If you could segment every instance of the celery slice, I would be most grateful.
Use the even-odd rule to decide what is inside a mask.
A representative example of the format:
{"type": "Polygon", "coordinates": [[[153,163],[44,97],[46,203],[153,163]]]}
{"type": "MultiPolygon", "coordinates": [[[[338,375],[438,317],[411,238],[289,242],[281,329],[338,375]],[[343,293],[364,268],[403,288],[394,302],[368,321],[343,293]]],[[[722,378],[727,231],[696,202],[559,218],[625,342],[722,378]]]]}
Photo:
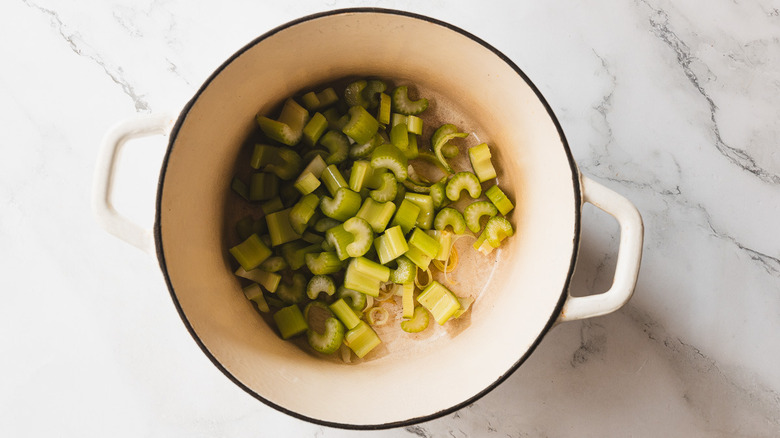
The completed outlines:
{"type": "Polygon", "coordinates": [[[307,268],[315,275],[325,275],[335,273],[341,271],[343,268],[342,262],[336,254],[335,252],[329,251],[315,253],[314,252],[305,254],[305,260],[307,268]]]}
{"type": "Polygon", "coordinates": [[[406,151],[409,145],[409,140],[408,131],[406,123],[399,123],[391,128],[390,133],[390,140],[393,145],[402,151],[406,151]]]}
{"type": "Polygon", "coordinates": [[[266,165],[264,170],[275,173],[280,179],[287,181],[292,179],[299,175],[302,164],[302,158],[293,150],[289,148],[278,148],[279,160],[280,161],[266,165]]]}
{"type": "Polygon", "coordinates": [[[341,173],[335,165],[331,164],[326,167],[322,172],[320,178],[327,189],[331,196],[336,196],[336,194],[340,188],[348,188],[349,186],[341,173]]]}
{"type": "Polygon", "coordinates": [[[415,228],[409,240],[409,245],[413,246],[419,249],[427,256],[432,259],[437,256],[441,248],[441,246],[437,239],[429,235],[420,228],[415,228]]]}
{"type": "Polygon", "coordinates": [[[279,196],[277,196],[261,204],[261,209],[265,215],[267,215],[284,209],[284,206],[279,196]]]}
{"type": "Polygon", "coordinates": [[[454,202],[459,200],[460,198],[461,191],[466,190],[471,198],[474,199],[481,197],[482,191],[480,182],[476,175],[470,172],[458,172],[448,182],[445,189],[448,199],[454,202]]]}
{"type": "Polygon", "coordinates": [[[332,228],[336,226],[341,225],[342,222],[328,217],[324,217],[316,221],[314,225],[314,230],[318,232],[323,233],[332,228]]]}
{"type": "Polygon", "coordinates": [[[325,236],[325,240],[335,251],[339,259],[343,261],[350,257],[347,250],[348,245],[354,241],[354,237],[353,234],[346,230],[343,224],[340,224],[327,230],[325,236]]]}
{"type": "Polygon", "coordinates": [[[347,105],[351,107],[352,106],[358,105],[363,107],[367,107],[369,103],[363,94],[364,89],[367,87],[368,83],[366,80],[357,80],[347,85],[344,92],[344,100],[347,105]]]}
{"type": "Polygon", "coordinates": [[[514,234],[514,230],[510,222],[506,218],[499,216],[494,216],[489,219],[485,227],[484,234],[487,234],[487,241],[493,248],[498,248],[506,237],[510,237],[514,234]]]}
{"type": "Polygon", "coordinates": [[[365,219],[371,226],[374,232],[379,233],[383,232],[386,228],[396,210],[395,204],[391,202],[387,202],[381,203],[376,201],[369,197],[365,199],[361,207],[357,212],[356,217],[365,219]]]}
{"type": "Polygon", "coordinates": [[[390,279],[393,283],[402,284],[413,283],[417,272],[417,266],[405,256],[401,256],[396,259],[397,266],[396,269],[392,271],[390,279]]]}
{"type": "Polygon", "coordinates": [[[393,173],[398,181],[404,181],[408,176],[408,160],[404,153],[401,150],[389,143],[378,146],[372,153],[371,156],[371,164],[374,169],[388,169],[393,173]]]}
{"type": "Polygon", "coordinates": [[[327,148],[330,153],[325,159],[327,164],[337,164],[342,162],[347,159],[349,152],[349,141],[346,135],[338,131],[330,130],[320,138],[320,143],[327,148]]]}
{"type": "Polygon", "coordinates": [[[343,299],[349,306],[354,312],[361,312],[366,306],[367,300],[366,295],[360,292],[341,286],[337,290],[335,297],[337,299],[343,299]]]}
{"type": "Polygon", "coordinates": [[[345,221],[342,226],[346,231],[352,234],[352,242],[346,245],[346,252],[349,257],[360,257],[367,253],[373,241],[373,231],[371,226],[366,220],[359,217],[353,217],[345,221]]]}
{"type": "Polygon", "coordinates": [[[356,105],[349,108],[349,120],[341,131],[359,144],[365,143],[371,140],[377,133],[379,125],[378,121],[362,106],[356,105]]]}
{"type": "Polygon", "coordinates": [[[371,169],[370,162],[363,160],[357,160],[353,162],[349,177],[348,187],[352,190],[359,193],[362,190],[365,183],[371,173],[371,169]]]}
{"type": "Polygon", "coordinates": [[[366,108],[372,109],[377,107],[379,105],[380,101],[379,95],[383,93],[387,89],[387,85],[381,80],[374,79],[372,80],[368,80],[366,87],[362,90],[362,94],[367,104],[366,108]]]}
{"type": "Polygon", "coordinates": [[[290,225],[294,232],[300,235],[306,230],[310,221],[314,215],[319,204],[320,200],[318,196],[312,193],[309,193],[302,198],[290,209],[289,216],[290,225]]]}
{"type": "Polygon", "coordinates": [[[429,312],[422,306],[414,306],[410,319],[402,321],[400,325],[403,331],[410,333],[417,333],[426,329],[429,324],[429,312]]]}
{"type": "Polygon", "coordinates": [[[305,255],[309,253],[322,251],[320,245],[314,244],[309,245],[304,240],[297,240],[281,245],[281,253],[291,270],[297,270],[305,265],[305,255]]]}
{"type": "Polygon", "coordinates": [[[421,98],[415,101],[410,99],[408,92],[408,86],[400,86],[395,88],[392,94],[392,104],[393,110],[399,113],[407,115],[416,115],[421,113],[427,109],[429,103],[426,98],[421,98]]]}
{"type": "Polygon", "coordinates": [[[389,268],[364,257],[355,257],[349,265],[358,272],[365,274],[381,282],[385,282],[389,281],[390,272],[389,268]]]}
{"type": "Polygon", "coordinates": [[[260,173],[253,173],[250,179],[250,182],[248,196],[251,201],[262,201],[272,199],[278,195],[279,178],[275,174],[262,172],[260,173]]]}
{"type": "Polygon", "coordinates": [[[242,241],[249,237],[252,234],[262,235],[267,233],[267,225],[264,217],[256,221],[252,215],[247,215],[236,223],[236,231],[239,237],[242,241]]]}
{"type": "Polygon", "coordinates": [[[423,120],[415,115],[408,115],[406,123],[408,132],[412,134],[421,135],[423,130],[423,120]]]}
{"type": "Polygon", "coordinates": [[[344,287],[375,297],[379,296],[379,289],[381,281],[373,276],[360,271],[354,266],[357,259],[353,259],[347,267],[344,279],[344,287]]]}
{"type": "Polygon", "coordinates": [[[354,159],[363,158],[368,158],[377,146],[383,144],[384,140],[382,136],[378,132],[372,139],[367,142],[360,144],[356,143],[351,146],[349,150],[349,157],[354,159]]]}
{"type": "Polygon", "coordinates": [[[250,161],[250,166],[254,169],[259,169],[271,164],[278,163],[281,159],[279,155],[279,148],[277,147],[265,144],[255,144],[250,161]]]}
{"type": "Polygon", "coordinates": [[[377,115],[377,120],[380,124],[385,125],[390,124],[391,107],[392,101],[389,95],[384,93],[380,93],[379,98],[379,107],[377,115]]]}
{"type": "Polygon", "coordinates": [[[295,304],[287,306],[274,313],[273,318],[278,328],[283,339],[288,339],[292,337],[303,333],[308,329],[308,325],[299,307],[295,304]]]}
{"type": "Polygon", "coordinates": [[[288,264],[284,258],[280,256],[272,256],[267,259],[258,266],[258,269],[269,272],[274,273],[282,270],[287,268],[288,264]]]}
{"type": "Polygon", "coordinates": [[[402,314],[403,318],[413,318],[414,314],[414,291],[415,287],[413,282],[409,282],[402,285],[402,314]]]}
{"type": "Polygon", "coordinates": [[[357,315],[354,310],[343,298],[340,298],[328,307],[346,327],[349,330],[353,329],[360,323],[360,319],[357,315]]]}
{"type": "Polygon", "coordinates": [[[467,224],[462,214],[458,211],[451,207],[447,207],[440,210],[437,214],[434,221],[434,228],[441,231],[445,230],[447,226],[450,226],[455,234],[464,234],[467,228],[467,224]]]}
{"type": "Polygon", "coordinates": [[[338,189],[334,198],[324,197],[320,203],[320,209],[328,217],[341,221],[345,221],[354,216],[358,211],[361,205],[362,200],[359,194],[345,187],[342,187],[338,189]]]}
{"type": "Polygon", "coordinates": [[[247,184],[243,181],[237,177],[234,177],[231,182],[231,189],[245,200],[250,201],[249,194],[249,188],[247,184]]]}
{"type": "Polygon", "coordinates": [[[229,249],[229,251],[244,269],[248,271],[254,269],[270,256],[272,253],[270,249],[262,242],[257,234],[253,234],[241,243],[229,249]]]}
{"type": "Polygon", "coordinates": [[[415,246],[410,246],[404,255],[406,257],[421,269],[424,271],[427,271],[432,260],[433,259],[422,251],[422,250],[415,246]]]}
{"type": "Polygon", "coordinates": [[[463,213],[467,226],[472,232],[477,233],[481,230],[481,218],[487,215],[488,219],[498,214],[498,210],[490,201],[477,201],[470,204],[465,208],[463,213]]]}
{"type": "Polygon", "coordinates": [[[440,251],[438,253],[434,258],[434,260],[445,261],[449,258],[450,253],[452,244],[452,234],[448,231],[430,230],[426,232],[438,241],[441,247],[440,251]]]}
{"type": "Polygon", "coordinates": [[[426,230],[431,228],[434,218],[434,213],[433,200],[431,196],[422,194],[412,193],[406,193],[405,199],[417,205],[420,209],[416,222],[417,226],[426,230]]]}
{"type": "Polygon", "coordinates": [[[321,113],[317,112],[310,119],[303,129],[303,142],[309,146],[315,146],[317,143],[328,127],[327,119],[321,113]]]}
{"type": "Polygon", "coordinates": [[[317,274],[312,277],[308,282],[306,288],[306,294],[309,299],[314,300],[322,293],[324,293],[329,296],[333,296],[335,294],[336,288],[334,281],[329,275],[317,274]]]}
{"type": "Polygon", "coordinates": [[[264,313],[268,313],[270,309],[265,299],[261,288],[257,283],[253,283],[241,289],[247,299],[254,302],[257,306],[258,310],[264,313]]]}
{"type": "Polygon", "coordinates": [[[310,194],[320,186],[321,184],[320,180],[311,172],[306,172],[301,174],[295,182],[294,186],[302,195],[306,195],[310,194]]]}
{"type": "Polygon", "coordinates": [[[293,146],[300,142],[303,133],[303,129],[308,119],[308,111],[299,105],[292,99],[286,99],[278,120],[274,120],[267,117],[258,115],[256,119],[262,131],[270,138],[280,142],[289,146],[293,146]]]}
{"type": "Polygon", "coordinates": [[[317,93],[313,91],[307,93],[302,96],[301,99],[303,106],[309,110],[318,110],[329,106],[337,102],[339,98],[336,92],[332,87],[329,87],[317,93]]]}
{"type": "MultiPolygon", "coordinates": [[[[331,316],[326,318],[322,325],[324,329],[321,333],[314,329],[314,322],[310,316],[308,320],[309,328],[307,331],[307,339],[308,343],[314,350],[324,354],[331,354],[337,351],[343,342],[345,331],[344,325],[336,318],[331,316]]],[[[322,303],[314,302],[308,305],[315,306],[322,305],[322,303]]],[[[333,315],[326,307],[329,314],[333,315]]],[[[311,311],[310,315],[315,313],[311,311]]]]}
{"type": "Polygon", "coordinates": [[[439,282],[434,280],[417,296],[417,301],[430,312],[439,325],[443,325],[455,312],[461,308],[460,303],[455,295],[448,289],[439,282]]]}
{"type": "Polygon", "coordinates": [[[388,229],[381,235],[374,240],[374,245],[379,258],[380,263],[386,264],[404,254],[409,248],[404,236],[403,232],[400,226],[396,226],[388,229]]]}
{"type": "Polygon", "coordinates": [[[292,277],[292,282],[290,283],[280,282],[275,293],[277,297],[287,304],[295,304],[302,303],[306,298],[306,291],[307,279],[302,273],[294,273],[292,277]]]}
{"type": "Polygon", "coordinates": [[[280,283],[281,277],[279,274],[270,272],[257,268],[250,270],[245,270],[240,266],[235,272],[236,276],[250,280],[263,286],[267,290],[272,293],[275,293],[280,283]]]}
{"type": "Polygon", "coordinates": [[[496,177],[496,172],[491,161],[491,152],[486,142],[479,145],[469,148],[468,153],[472,167],[480,182],[484,182],[496,177]]]}
{"type": "Polygon", "coordinates": [[[396,212],[390,225],[393,226],[400,226],[404,233],[408,233],[415,225],[420,214],[421,207],[415,203],[405,198],[401,203],[396,212]]]}
{"type": "Polygon", "coordinates": [[[446,124],[439,127],[432,136],[431,141],[432,148],[436,157],[441,165],[447,172],[452,173],[454,172],[452,168],[443,155],[443,148],[452,138],[464,138],[468,136],[468,134],[459,132],[457,127],[452,124],[446,124]]]}
{"type": "Polygon", "coordinates": [[[298,239],[302,236],[294,230],[290,221],[290,213],[293,208],[289,208],[271,214],[266,216],[266,220],[270,236],[271,236],[271,242],[273,247],[298,239]]]}
{"type": "Polygon", "coordinates": [[[370,197],[375,201],[381,203],[392,201],[396,197],[397,191],[397,182],[395,177],[390,173],[382,173],[382,185],[378,189],[372,190],[369,193],[370,197]]]}
{"type": "Polygon", "coordinates": [[[371,327],[362,320],[357,326],[346,333],[344,339],[344,344],[348,346],[359,358],[363,358],[372,350],[380,344],[381,344],[381,340],[371,327]]]}
{"type": "Polygon", "coordinates": [[[496,185],[494,185],[487,190],[486,193],[487,198],[494,204],[502,215],[505,215],[511,211],[514,207],[511,201],[501,189],[496,185]]]}

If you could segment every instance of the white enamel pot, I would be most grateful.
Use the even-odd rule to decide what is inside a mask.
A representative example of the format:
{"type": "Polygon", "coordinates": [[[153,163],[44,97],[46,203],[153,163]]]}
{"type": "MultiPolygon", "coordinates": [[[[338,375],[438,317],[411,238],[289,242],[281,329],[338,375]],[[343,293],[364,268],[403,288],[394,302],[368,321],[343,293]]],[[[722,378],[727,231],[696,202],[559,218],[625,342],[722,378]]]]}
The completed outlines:
{"type": "Polygon", "coordinates": [[[270,31],[244,47],[217,69],[178,116],[152,115],[120,123],[107,134],[96,169],[93,210],[104,229],[156,256],[182,320],[207,357],[230,379],[257,399],[283,412],[308,421],[338,427],[373,429],[407,425],[435,418],[468,405],[497,386],[520,366],[555,323],[609,314],[622,306],[632,295],[639,270],[644,230],[639,212],[628,200],[579,173],[560,125],[537,88],[511,60],[475,36],[444,22],[403,12],[375,9],[338,10],[303,18],[270,31]],[[377,359],[351,365],[323,360],[280,338],[243,296],[226,249],[232,238],[227,219],[229,187],[241,146],[255,127],[254,115],[269,110],[285,97],[318,84],[349,76],[371,76],[407,79],[435,95],[450,97],[450,120],[467,128],[474,126],[491,146],[498,169],[498,181],[518,205],[509,216],[517,231],[504,247],[476,263],[474,277],[460,285],[478,292],[466,330],[422,342],[416,347],[406,344],[377,359]],[[118,150],[132,137],[169,133],[168,149],[160,173],[154,230],[143,229],[116,212],[111,203],[111,184],[118,150]],[[572,297],[568,288],[575,265],[580,237],[580,218],[585,201],[616,217],[621,231],[614,282],[608,292],[585,297],[572,297]]]}

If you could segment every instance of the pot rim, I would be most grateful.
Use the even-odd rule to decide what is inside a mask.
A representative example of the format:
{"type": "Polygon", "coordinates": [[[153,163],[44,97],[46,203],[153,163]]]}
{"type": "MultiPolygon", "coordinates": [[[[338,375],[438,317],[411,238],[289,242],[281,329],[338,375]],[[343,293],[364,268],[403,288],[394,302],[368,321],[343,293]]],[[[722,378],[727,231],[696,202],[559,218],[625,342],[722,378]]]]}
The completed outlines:
{"type": "Polygon", "coordinates": [[[439,418],[459,410],[475,402],[497,387],[516,371],[534,351],[555,323],[562,310],[568,294],[569,285],[575,268],[581,229],[581,213],[582,200],[580,175],[562,128],[552,109],[539,90],[526,74],[509,58],[487,42],[467,31],[449,23],[430,17],[410,12],[392,9],[371,7],[343,8],[311,14],[289,21],[266,32],[251,41],[225,60],[202,84],[190,101],[185,104],[171,130],[167,149],[163,159],[157,189],[153,234],[155,242],[155,250],[163,276],[175,307],[189,333],[206,356],[226,377],[243,390],[266,405],[297,419],[323,426],[353,430],[379,430],[409,426],[439,418]],[[525,353],[497,379],[475,395],[450,407],[431,414],[399,421],[370,425],[362,425],[325,421],[290,410],[272,402],[245,385],[226,369],[204,344],[189,321],[180,304],[169,276],[162,240],[161,218],[162,204],[162,195],[168,163],[173,146],[182,125],[193,105],[216,77],[237,58],[257,44],[279,32],[305,22],[331,16],[351,13],[371,13],[397,15],[420,20],[443,27],[467,37],[492,52],[514,70],[532,90],[544,107],[557,130],[571,170],[575,205],[574,236],[570,266],[558,301],[548,321],[525,353]]]}

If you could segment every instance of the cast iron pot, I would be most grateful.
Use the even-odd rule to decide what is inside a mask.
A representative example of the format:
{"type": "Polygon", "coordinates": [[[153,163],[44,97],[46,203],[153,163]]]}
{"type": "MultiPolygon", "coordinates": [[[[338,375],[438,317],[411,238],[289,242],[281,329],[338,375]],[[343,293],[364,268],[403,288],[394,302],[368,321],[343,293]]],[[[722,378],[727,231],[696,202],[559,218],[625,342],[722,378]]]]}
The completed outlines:
{"type": "Polygon", "coordinates": [[[441,416],[468,405],[494,388],[519,367],[555,323],[603,315],[620,308],[633,294],[641,259],[643,227],[639,213],[628,200],[579,173],[558,120],[534,84],[511,60],[479,38],[439,20],[403,12],[377,9],[348,9],[308,16],[276,28],[243,47],[215,71],[178,116],[154,115],[121,122],[107,134],[97,165],[93,206],[100,224],[111,233],[157,257],[176,308],[188,330],[210,360],[232,381],[262,402],[301,419],[330,426],[371,429],[409,425],[441,416]],[[254,114],[267,112],[287,96],[336,79],[353,76],[373,76],[406,79],[447,105],[447,119],[467,129],[475,128],[492,147],[500,184],[518,205],[509,217],[516,229],[515,237],[488,259],[464,261],[476,273],[457,287],[478,292],[466,330],[414,343],[400,341],[387,346],[391,352],[377,359],[351,365],[320,359],[289,342],[281,340],[244,297],[227,253],[230,185],[240,147],[255,128],[254,114]],[[146,230],[116,212],[111,203],[111,183],[118,151],[129,138],[169,133],[169,144],[160,172],[154,229],[146,230]],[[622,231],[614,281],[607,293],[573,298],[567,290],[575,265],[580,235],[580,218],[585,201],[616,217],[622,231]]]}

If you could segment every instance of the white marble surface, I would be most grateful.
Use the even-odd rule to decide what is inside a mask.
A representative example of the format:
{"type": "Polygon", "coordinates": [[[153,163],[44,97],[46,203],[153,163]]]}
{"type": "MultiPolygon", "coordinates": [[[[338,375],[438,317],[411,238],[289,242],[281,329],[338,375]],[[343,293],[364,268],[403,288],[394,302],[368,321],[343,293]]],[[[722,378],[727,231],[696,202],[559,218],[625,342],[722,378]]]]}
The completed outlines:
{"type": "MultiPolygon", "coordinates": [[[[529,2],[314,1],[298,2],[143,0],[8,0],[0,3],[0,149],[0,267],[0,437],[167,436],[453,437],[638,436],[780,436],[780,98],[780,0],[529,2]],[[100,230],[89,211],[92,173],[101,136],[115,122],[136,114],[180,109],[216,66],[254,37],[293,18],[313,12],[351,6],[383,6],[430,15],[471,31],[504,52],[532,78],[558,115],[582,171],[631,199],[643,213],[646,229],[644,261],[635,297],[617,314],[556,326],[524,365],[494,391],[460,412],[409,428],[368,433],[325,428],[296,420],[265,406],[228,381],[197,348],[174,309],[155,260],[100,230]]],[[[152,224],[155,183],[165,142],[160,137],[128,150],[120,169],[116,198],[121,210],[142,224],[152,224]]],[[[619,233],[610,217],[588,206],[584,220],[582,256],[572,287],[581,292],[605,290],[611,278],[619,233]]]]}

